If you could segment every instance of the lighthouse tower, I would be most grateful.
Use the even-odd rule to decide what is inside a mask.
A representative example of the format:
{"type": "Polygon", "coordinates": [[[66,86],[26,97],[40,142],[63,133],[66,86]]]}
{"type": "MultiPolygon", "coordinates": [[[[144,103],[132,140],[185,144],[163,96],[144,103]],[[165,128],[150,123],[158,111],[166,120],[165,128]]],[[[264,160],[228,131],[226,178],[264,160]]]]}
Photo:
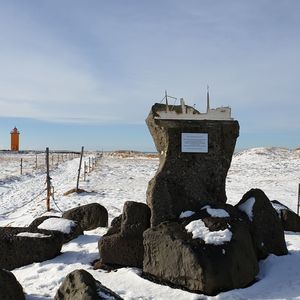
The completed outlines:
{"type": "Polygon", "coordinates": [[[15,126],[14,129],[10,132],[11,136],[11,151],[19,151],[19,134],[20,134],[17,128],[15,126]]]}

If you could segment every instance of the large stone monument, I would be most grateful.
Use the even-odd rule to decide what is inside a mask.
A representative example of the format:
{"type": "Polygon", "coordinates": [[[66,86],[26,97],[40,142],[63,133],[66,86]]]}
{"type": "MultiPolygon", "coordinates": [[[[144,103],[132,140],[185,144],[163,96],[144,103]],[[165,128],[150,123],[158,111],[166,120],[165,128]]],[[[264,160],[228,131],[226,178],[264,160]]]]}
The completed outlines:
{"type": "Polygon", "coordinates": [[[225,183],[226,177],[231,161],[239,131],[239,124],[230,117],[230,108],[226,107],[213,110],[209,108],[209,99],[207,113],[201,113],[192,107],[185,105],[182,98],[181,105],[173,106],[166,104],[157,104],[153,105],[146,122],[153,138],[160,158],[160,164],[156,175],[149,183],[147,194],[147,203],[151,210],[151,225],[155,226],[163,221],[177,219],[181,212],[188,210],[197,211],[205,204],[226,203],[225,183]]]}
{"type": "Polygon", "coordinates": [[[108,233],[99,242],[100,263],[104,265],[133,266],[143,268],[143,276],[161,283],[208,295],[215,295],[223,291],[245,287],[253,283],[259,270],[258,261],[271,254],[286,255],[287,251],[281,221],[267,196],[260,190],[250,190],[235,207],[226,203],[225,182],[239,132],[239,124],[231,118],[231,111],[229,107],[210,109],[208,96],[206,113],[200,113],[194,108],[185,104],[182,98],[180,105],[170,107],[166,94],[166,104],[154,104],[146,121],[159,153],[160,164],[155,176],[149,183],[147,194],[147,203],[149,207],[142,203],[126,202],[122,215],[114,219],[108,233]]]}

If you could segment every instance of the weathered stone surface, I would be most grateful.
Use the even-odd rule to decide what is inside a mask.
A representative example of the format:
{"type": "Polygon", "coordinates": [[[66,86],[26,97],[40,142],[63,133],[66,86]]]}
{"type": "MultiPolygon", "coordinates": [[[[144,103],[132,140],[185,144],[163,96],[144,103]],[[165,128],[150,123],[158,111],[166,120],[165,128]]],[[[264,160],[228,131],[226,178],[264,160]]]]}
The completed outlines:
{"type": "Polygon", "coordinates": [[[91,230],[100,227],[107,227],[108,223],[108,213],[105,207],[97,203],[92,203],[85,205],[74,208],[64,212],[62,216],[64,218],[72,220],[77,221],[80,226],[84,231],[87,230],[91,230]]]}
{"type": "Polygon", "coordinates": [[[289,231],[300,232],[300,216],[299,216],[289,208],[278,201],[276,200],[272,200],[271,202],[273,207],[274,207],[278,214],[281,220],[282,224],[283,227],[285,231],[289,231]]]}
{"type": "Polygon", "coordinates": [[[145,250],[143,266],[143,270],[146,275],[154,276],[155,280],[165,283],[170,283],[176,286],[182,287],[195,292],[200,292],[209,295],[214,295],[220,292],[236,288],[241,288],[246,286],[252,282],[258,272],[258,264],[249,229],[248,223],[238,216],[230,216],[230,218],[218,218],[208,217],[203,213],[198,213],[186,219],[182,222],[164,222],[156,226],[149,229],[144,232],[144,246],[145,250]],[[192,234],[187,232],[185,226],[193,220],[202,219],[209,231],[228,230],[232,231],[232,236],[231,240],[219,245],[212,244],[199,238],[192,239],[192,234]]]}
{"type": "Polygon", "coordinates": [[[150,227],[150,222],[151,212],[149,208],[146,204],[132,201],[127,201],[124,205],[123,210],[121,226],[121,233],[122,235],[131,236],[142,236],[143,232],[148,228],[150,227]]]}
{"type": "Polygon", "coordinates": [[[100,239],[98,245],[101,263],[109,265],[121,266],[142,267],[144,251],[143,244],[143,233],[150,225],[150,210],[146,204],[130,201],[124,203],[122,218],[120,223],[120,218],[116,219],[114,223],[115,229],[108,231],[108,233],[100,239]]]}
{"type": "Polygon", "coordinates": [[[0,268],[10,270],[35,262],[39,262],[54,258],[59,255],[63,242],[63,234],[57,231],[39,230],[29,230],[29,228],[21,227],[2,227],[0,230],[0,247],[1,251],[0,262],[0,268]],[[43,236],[40,237],[16,236],[21,233],[38,233],[43,236]]]}
{"type": "Polygon", "coordinates": [[[270,201],[263,191],[259,189],[252,189],[247,192],[236,206],[237,208],[241,210],[241,204],[243,207],[248,200],[248,205],[251,198],[255,198],[251,211],[251,217],[247,216],[249,220],[251,233],[253,238],[254,244],[258,259],[262,259],[267,257],[270,253],[277,255],[284,255],[288,253],[285,241],[284,232],[281,222],[277,214],[270,201]]]}
{"type": "Polygon", "coordinates": [[[111,224],[108,230],[106,235],[111,235],[117,233],[119,233],[121,230],[122,214],[114,218],[111,222],[111,224]]]}
{"type": "Polygon", "coordinates": [[[101,262],[104,264],[116,266],[142,267],[143,257],[144,253],[143,244],[143,239],[130,236],[123,236],[120,234],[115,234],[108,236],[103,236],[100,240],[98,245],[100,256],[101,262]]]}
{"type": "Polygon", "coordinates": [[[199,206],[221,202],[226,202],[225,181],[228,170],[230,166],[236,140],[239,134],[239,125],[237,121],[192,120],[171,120],[155,119],[157,111],[165,109],[165,105],[161,104],[155,104],[146,120],[147,125],[154,140],[160,159],[160,163],[159,168],[155,176],[149,183],[147,194],[147,203],[151,210],[151,225],[154,226],[163,221],[176,219],[179,215],[181,211],[192,210],[198,210],[199,206]],[[208,153],[181,153],[181,133],[208,133],[208,153]]]}
{"type": "MultiPolygon", "coordinates": [[[[78,237],[78,236],[83,234],[83,231],[78,223],[74,221],[75,225],[71,227],[71,229],[70,233],[63,233],[63,243],[66,243],[78,237]]],[[[37,230],[39,225],[40,225],[46,220],[50,218],[57,219],[64,219],[56,216],[44,216],[36,219],[29,225],[29,230],[37,230]]]]}
{"type": "Polygon", "coordinates": [[[95,280],[91,274],[84,270],[80,269],[81,270],[76,270],[67,275],[65,279],[59,288],[55,296],[54,300],[91,300],[114,299],[121,300],[122,298],[118,295],[109,289],[102,285],[99,281],[95,280]]]}
{"type": "Polygon", "coordinates": [[[22,287],[13,274],[14,273],[8,272],[10,271],[0,269],[0,299],[3,300],[25,300],[25,298],[22,287]]]}

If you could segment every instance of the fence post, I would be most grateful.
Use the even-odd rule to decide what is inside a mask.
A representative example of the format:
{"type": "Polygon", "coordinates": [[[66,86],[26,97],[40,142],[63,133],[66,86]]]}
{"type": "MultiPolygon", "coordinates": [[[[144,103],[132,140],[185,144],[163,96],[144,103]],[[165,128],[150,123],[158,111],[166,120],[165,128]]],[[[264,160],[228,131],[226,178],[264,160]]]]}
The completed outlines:
{"type": "Polygon", "coordinates": [[[78,172],[77,183],[76,187],[76,191],[78,191],[79,187],[80,172],[81,170],[82,159],[84,148],[82,145],[81,151],[80,160],[78,172]]]}
{"type": "Polygon", "coordinates": [[[35,162],[35,168],[37,171],[37,155],[36,153],[35,162]]]}
{"type": "Polygon", "coordinates": [[[47,172],[46,176],[47,192],[46,205],[47,211],[50,211],[50,205],[51,189],[51,180],[49,172],[49,149],[47,146],[46,151],[46,172],[47,172]]]}
{"type": "Polygon", "coordinates": [[[298,191],[298,200],[297,211],[297,215],[299,215],[300,201],[300,184],[299,182],[298,191]]]}
{"type": "Polygon", "coordinates": [[[87,171],[86,168],[87,170],[87,165],[85,161],[84,164],[84,181],[86,181],[86,175],[87,171]]]}
{"type": "Polygon", "coordinates": [[[22,175],[23,171],[23,160],[21,157],[20,166],[20,175],[22,175]]]}
{"type": "Polygon", "coordinates": [[[89,159],[88,165],[89,169],[89,174],[91,171],[91,167],[90,156],[89,159]]]}

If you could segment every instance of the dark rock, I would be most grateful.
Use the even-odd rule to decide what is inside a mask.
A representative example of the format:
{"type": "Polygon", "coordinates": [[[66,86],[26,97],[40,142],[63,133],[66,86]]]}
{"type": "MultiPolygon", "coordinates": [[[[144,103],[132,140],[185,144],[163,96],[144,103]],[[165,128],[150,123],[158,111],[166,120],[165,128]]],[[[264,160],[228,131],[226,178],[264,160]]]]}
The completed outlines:
{"type": "Polygon", "coordinates": [[[300,216],[299,216],[289,208],[278,201],[277,200],[273,200],[271,201],[272,205],[277,212],[281,220],[283,227],[285,231],[289,231],[300,232],[300,216]]]}
{"type": "Polygon", "coordinates": [[[33,230],[29,231],[29,229],[25,227],[2,227],[0,230],[0,247],[1,251],[0,262],[0,268],[11,270],[35,262],[40,262],[51,259],[59,255],[63,242],[63,234],[57,231],[39,230],[33,230]],[[42,237],[16,236],[21,233],[38,233],[42,235],[42,237]]]}
{"type": "Polygon", "coordinates": [[[100,240],[98,244],[101,262],[106,265],[136,267],[142,267],[143,257],[144,254],[143,241],[142,237],[137,238],[132,236],[123,236],[120,234],[115,234],[108,236],[103,236],[100,240]]]}
{"type": "MultiPolygon", "coordinates": [[[[63,233],[63,237],[64,237],[63,243],[66,243],[78,237],[78,236],[83,234],[83,231],[80,226],[75,220],[74,223],[73,227],[72,225],[70,233],[63,233]]],[[[46,220],[50,218],[55,218],[61,220],[68,220],[68,219],[61,218],[56,216],[45,216],[35,219],[29,226],[29,230],[37,230],[39,225],[40,225],[46,220]]]]}
{"type": "Polygon", "coordinates": [[[247,216],[249,220],[250,224],[250,228],[254,244],[258,259],[262,259],[267,257],[270,253],[277,255],[284,255],[288,253],[285,241],[284,232],[281,222],[277,214],[270,201],[262,190],[258,189],[250,189],[242,198],[242,199],[236,206],[240,211],[245,211],[245,207],[248,207],[248,212],[247,216]],[[251,200],[254,206],[250,205],[251,200]]]}
{"type": "Polygon", "coordinates": [[[22,287],[15,277],[13,273],[9,272],[10,271],[0,269],[0,299],[3,300],[25,300],[25,298],[22,287]]]}
{"type": "Polygon", "coordinates": [[[92,203],[90,204],[89,204],[77,207],[64,212],[62,216],[64,218],[72,220],[77,221],[82,229],[83,230],[91,230],[100,227],[107,227],[108,223],[108,213],[105,207],[97,203],[92,203]]]}
{"type": "MultiPolygon", "coordinates": [[[[230,166],[236,140],[239,134],[239,125],[237,121],[193,120],[173,120],[155,119],[158,111],[167,109],[164,104],[155,104],[146,120],[149,129],[159,154],[160,162],[159,168],[155,176],[149,183],[147,193],[147,203],[151,210],[151,226],[157,225],[163,221],[176,219],[182,211],[191,210],[196,211],[202,206],[208,204],[215,204],[221,202],[226,203],[225,182],[227,173],[230,166]],[[181,133],[208,133],[208,153],[185,153],[181,152],[181,133]]],[[[175,106],[174,109],[179,108],[175,106]]]]}
{"type": "Polygon", "coordinates": [[[125,236],[141,236],[146,229],[150,227],[150,222],[151,212],[149,208],[146,204],[132,201],[128,201],[124,203],[121,225],[121,234],[125,236]]]}
{"type": "Polygon", "coordinates": [[[106,235],[111,235],[117,233],[119,233],[121,230],[122,214],[114,218],[111,222],[111,224],[108,230],[106,235]]]}
{"type": "Polygon", "coordinates": [[[189,218],[185,218],[182,223],[178,222],[164,222],[157,226],[150,228],[144,232],[144,246],[145,252],[144,256],[143,269],[146,275],[154,276],[156,280],[162,283],[170,284],[190,290],[190,291],[203,293],[209,295],[214,295],[222,291],[248,286],[254,279],[258,271],[258,264],[251,237],[249,230],[248,222],[237,217],[223,218],[204,217],[202,220],[209,231],[230,230],[233,236],[222,244],[213,244],[200,238],[192,238],[192,235],[184,227],[192,221],[204,216],[203,211],[199,214],[196,214],[189,218]]]}
{"type": "Polygon", "coordinates": [[[150,210],[146,204],[129,201],[126,201],[124,205],[122,217],[120,225],[120,217],[114,221],[115,229],[110,231],[104,236],[100,240],[98,244],[101,262],[106,265],[126,266],[137,267],[142,267],[144,251],[143,244],[143,233],[150,225],[150,210]]]}
{"type": "Polygon", "coordinates": [[[99,281],[95,280],[91,274],[84,270],[80,269],[81,270],[76,270],[67,275],[63,282],[59,288],[53,300],[91,300],[114,299],[121,300],[122,298],[118,295],[109,289],[102,285],[99,281]]]}

